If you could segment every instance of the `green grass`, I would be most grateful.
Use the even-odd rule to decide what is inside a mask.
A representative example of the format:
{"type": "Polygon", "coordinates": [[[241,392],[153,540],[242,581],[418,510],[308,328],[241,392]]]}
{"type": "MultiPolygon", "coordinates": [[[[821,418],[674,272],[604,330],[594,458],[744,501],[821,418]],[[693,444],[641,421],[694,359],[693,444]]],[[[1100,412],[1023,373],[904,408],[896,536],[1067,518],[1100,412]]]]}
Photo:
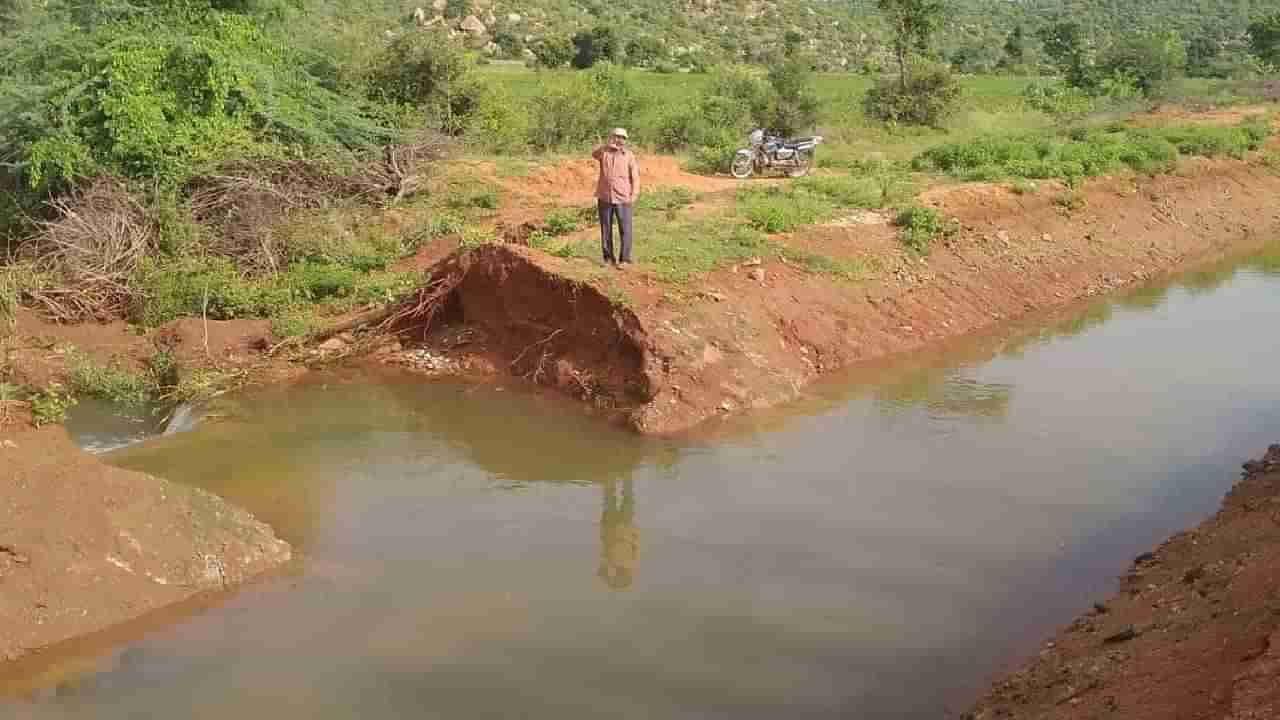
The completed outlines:
{"type": "Polygon", "coordinates": [[[73,351],[68,357],[66,365],[69,390],[77,396],[87,396],[125,405],[141,405],[157,391],[157,385],[153,378],[115,366],[100,365],[85,355],[73,351]]]}
{"type": "Polygon", "coordinates": [[[637,200],[635,206],[637,211],[661,211],[666,212],[680,209],[688,206],[696,200],[697,196],[691,189],[681,186],[669,186],[659,188],[642,194],[637,200]]]}
{"type": "Polygon", "coordinates": [[[1040,133],[1006,136],[991,135],[964,142],[947,143],[924,152],[916,160],[915,165],[918,170],[934,170],[967,180],[1044,179],[1063,179],[1069,182],[1120,170],[1151,174],[1171,171],[1181,156],[1240,157],[1260,147],[1271,132],[1262,122],[1231,127],[1192,125],[1151,128],[1131,128],[1115,125],[1092,128],[1077,128],[1065,133],[1040,133]]]}
{"type": "Polygon", "coordinates": [[[867,269],[863,263],[857,261],[845,260],[793,248],[783,247],[779,251],[780,255],[790,263],[798,265],[804,270],[812,274],[829,276],[845,280],[858,280],[867,276],[867,269]]]}

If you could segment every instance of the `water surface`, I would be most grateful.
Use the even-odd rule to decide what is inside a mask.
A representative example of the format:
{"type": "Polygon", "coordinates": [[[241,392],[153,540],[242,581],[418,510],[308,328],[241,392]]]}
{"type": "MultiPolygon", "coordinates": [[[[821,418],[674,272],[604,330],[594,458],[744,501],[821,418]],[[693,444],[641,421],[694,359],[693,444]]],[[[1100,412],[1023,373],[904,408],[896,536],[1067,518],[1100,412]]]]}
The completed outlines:
{"type": "Polygon", "coordinates": [[[1280,246],[1255,258],[1224,264],[1109,302],[855,373],[778,412],[736,421],[711,441],[652,441],[614,431],[572,409],[509,389],[428,383],[399,376],[335,374],[245,398],[238,417],[109,455],[113,462],[204,487],[252,510],[300,550],[292,571],[213,605],[192,606],[125,636],[49,654],[0,677],[0,711],[24,718],[579,718],[938,718],[963,709],[988,676],[1035,648],[1036,639],[1109,591],[1133,555],[1214,510],[1241,463],[1280,437],[1280,246]]]}

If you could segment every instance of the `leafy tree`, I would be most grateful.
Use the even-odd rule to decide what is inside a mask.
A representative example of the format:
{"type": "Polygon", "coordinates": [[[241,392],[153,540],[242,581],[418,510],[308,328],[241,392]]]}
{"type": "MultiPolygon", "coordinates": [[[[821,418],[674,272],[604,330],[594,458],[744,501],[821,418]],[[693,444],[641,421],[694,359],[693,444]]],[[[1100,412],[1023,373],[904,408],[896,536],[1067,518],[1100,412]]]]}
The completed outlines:
{"type": "Polygon", "coordinates": [[[495,31],[493,41],[501,50],[504,55],[510,57],[519,55],[524,48],[524,41],[522,37],[506,28],[495,31]]]}
{"type": "Polygon", "coordinates": [[[912,54],[925,55],[930,54],[932,38],[943,22],[944,8],[942,0],[878,0],[879,7],[889,20],[892,33],[892,45],[899,69],[897,82],[883,78],[864,97],[864,111],[870,117],[900,123],[937,126],[953,111],[961,93],[960,86],[948,68],[932,63],[912,59],[912,54]]]}
{"type": "Polygon", "coordinates": [[[1096,84],[1093,63],[1092,50],[1083,27],[1080,23],[1072,21],[1061,21],[1041,29],[1037,34],[1043,46],[1044,51],[1060,70],[1069,85],[1080,88],[1091,87],[1096,84]]]}
{"type": "Polygon", "coordinates": [[[899,82],[889,78],[881,78],[867,94],[864,100],[864,110],[868,116],[885,121],[910,125],[939,127],[954,111],[962,92],[961,86],[946,66],[917,59],[907,75],[908,83],[904,89],[899,82]]]}
{"type": "Polygon", "coordinates": [[[819,102],[812,86],[812,71],[809,62],[796,54],[783,60],[775,62],[769,66],[767,78],[772,93],[769,99],[767,115],[763,124],[781,135],[793,135],[803,130],[812,128],[816,125],[819,102]]]}
{"type": "Polygon", "coordinates": [[[651,67],[664,57],[666,53],[665,46],[656,36],[644,34],[633,37],[626,43],[625,54],[626,65],[641,67],[651,67]]]}
{"type": "Polygon", "coordinates": [[[942,0],[878,0],[878,7],[888,20],[892,34],[891,45],[898,64],[900,83],[903,90],[908,87],[909,56],[913,53],[924,53],[928,51],[932,37],[941,26],[944,16],[944,6],[942,0]]]}
{"type": "Polygon", "coordinates": [[[554,35],[542,39],[530,48],[534,54],[536,66],[551,69],[562,67],[570,63],[574,57],[574,45],[569,37],[561,35],[554,35]]]}
{"type": "Polygon", "coordinates": [[[1274,65],[1280,66],[1280,13],[1276,13],[1257,20],[1248,26],[1248,31],[1250,52],[1264,62],[1274,65]]]}
{"type": "Polygon", "coordinates": [[[588,31],[579,32],[572,37],[575,53],[571,62],[573,67],[579,69],[586,69],[601,61],[616,62],[620,55],[622,46],[613,27],[609,25],[600,25],[588,31]]]}
{"type": "Polygon", "coordinates": [[[1186,47],[1178,33],[1171,31],[1163,33],[1146,33],[1127,36],[1120,39],[1106,51],[1098,64],[1098,68],[1104,78],[1129,80],[1143,95],[1151,95],[1185,68],[1187,61],[1186,47]]]}
{"type": "Polygon", "coordinates": [[[1009,34],[1003,47],[1003,54],[1002,65],[1021,65],[1025,63],[1026,59],[1026,40],[1024,28],[1020,25],[1014,28],[1009,34]]]}
{"type": "Polygon", "coordinates": [[[1214,66],[1217,60],[1221,57],[1223,48],[1220,39],[1212,33],[1202,32],[1192,37],[1187,44],[1187,73],[1192,76],[1201,77],[1208,77],[1214,75],[1214,66]]]}
{"type": "Polygon", "coordinates": [[[454,19],[463,18],[473,13],[472,0],[447,0],[444,11],[445,18],[454,19]]]}
{"type": "Polygon", "coordinates": [[[409,32],[394,39],[377,60],[368,80],[370,90],[378,100],[425,109],[437,120],[441,129],[455,134],[463,129],[467,117],[475,108],[481,94],[481,87],[473,72],[473,63],[468,56],[439,33],[409,32]]]}

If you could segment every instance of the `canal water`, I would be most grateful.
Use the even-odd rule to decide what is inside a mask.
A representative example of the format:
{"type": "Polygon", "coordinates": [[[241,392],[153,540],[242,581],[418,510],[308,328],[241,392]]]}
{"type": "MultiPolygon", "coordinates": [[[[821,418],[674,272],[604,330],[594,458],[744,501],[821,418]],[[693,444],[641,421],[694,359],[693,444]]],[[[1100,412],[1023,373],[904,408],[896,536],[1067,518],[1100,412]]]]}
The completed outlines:
{"type": "Polygon", "coordinates": [[[1036,650],[1039,638],[1110,592],[1133,556],[1213,511],[1243,462],[1280,438],[1280,245],[1261,254],[1217,265],[1128,295],[848,374],[782,410],[733,421],[701,439],[655,442],[610,429],[575,408],[512,388],[425,382],[397,375],[340,372],[245,397],[230,418],[106,454],[109,461],[208,489],[250,509],[296,546],[300,559],[284,573],[213,602],[196,603],[33,659],[0,675],[0,716],[37,719],[226,718],[551,718],[930,718],[957,716],[991,676],[1036,650]]]}

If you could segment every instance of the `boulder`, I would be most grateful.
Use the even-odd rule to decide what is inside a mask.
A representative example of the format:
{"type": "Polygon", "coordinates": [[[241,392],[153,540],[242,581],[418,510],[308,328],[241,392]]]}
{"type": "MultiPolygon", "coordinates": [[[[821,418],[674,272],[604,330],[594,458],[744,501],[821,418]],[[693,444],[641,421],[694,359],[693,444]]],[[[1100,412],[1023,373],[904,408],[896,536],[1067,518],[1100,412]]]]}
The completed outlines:
{"type": "Polygon", "coordinates": [[[427,19],[427,12],[421,7],[417,7],[414,11],[412,16],[415,23],[420,27],[425,26],[427,19]]]}
{"type": "Polygon", "coordinates": [[[483,20],[484,24],[488,27],[496,26],[497,20],[492,10],[488,10],[483,20]]]}
{"type": "Polygon", "coordinates": [[[439,13],[443,13],[447,6],[447,0],[433,0],[432,5],[432,9],[439,13]]]}
{"type": "Polygon", "coordinates": [[[520,14],[516,13],[511,13],[506,16],[507,22],[511,24],[517,24],[521,22],[523,18],[520,14]]]}
{"type": "Polygon", "coordinates": [[[487,30],[486,26],[480,19],[473,15],[468,15],[459,25],[459,29],[464,32],[473,35],[479,35],[484,34],[487,30]]]}

